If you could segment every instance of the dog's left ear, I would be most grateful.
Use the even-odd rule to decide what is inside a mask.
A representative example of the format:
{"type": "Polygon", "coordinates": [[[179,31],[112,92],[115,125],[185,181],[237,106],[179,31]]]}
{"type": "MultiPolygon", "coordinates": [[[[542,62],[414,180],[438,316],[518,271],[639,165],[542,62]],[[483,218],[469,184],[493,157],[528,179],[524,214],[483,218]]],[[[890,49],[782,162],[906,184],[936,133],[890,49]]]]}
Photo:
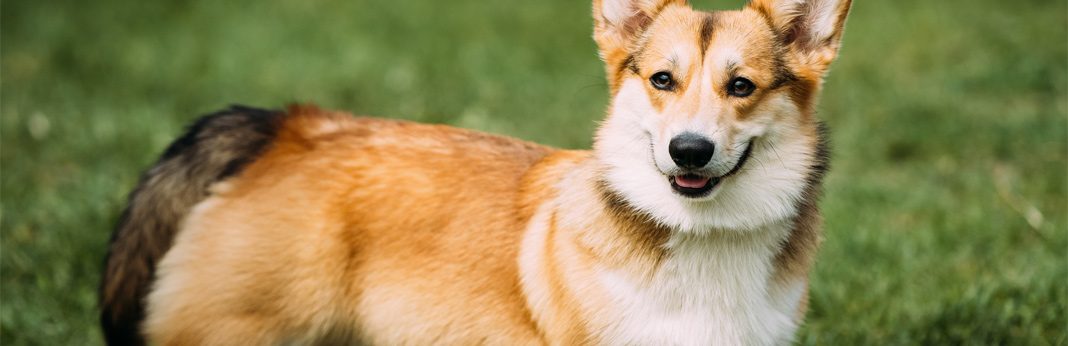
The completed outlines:
{"type": "Polygon", "coordinates": [[[820,73],[824,71],[837,55],[847,14],[851,5],[851,0],[751,0],[749,7],[759,12],[767,18],[785,44],[797,55],[800,63],[820,73]]]}

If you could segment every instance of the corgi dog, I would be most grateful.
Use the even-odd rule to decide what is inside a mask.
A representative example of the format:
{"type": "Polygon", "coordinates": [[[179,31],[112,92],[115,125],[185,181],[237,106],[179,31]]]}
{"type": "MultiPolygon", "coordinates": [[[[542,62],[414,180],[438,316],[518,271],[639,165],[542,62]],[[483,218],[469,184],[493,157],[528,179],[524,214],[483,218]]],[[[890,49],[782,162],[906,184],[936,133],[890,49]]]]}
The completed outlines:
{"type": "Polygon", "coordinates": [[[791,343],[806,311],[808,278],[821,237],[821,220],[817,204],[828,155],[821,123],[814,114],[823,77],[837,54],[851,0],[753,0],[739,11],[696,12],[683,0],[593,0],[594,37],[605,65],[611,100],[591,150],[574,152],[452,127],[361,117],[299,105],[278,112],[237,106],[202,118],[168,148],[156,165],[143,175],[113,235],[101,288],[101,324],[110,344],[209,345],[260,344],[447,344],[766,345],[791,343]]]}

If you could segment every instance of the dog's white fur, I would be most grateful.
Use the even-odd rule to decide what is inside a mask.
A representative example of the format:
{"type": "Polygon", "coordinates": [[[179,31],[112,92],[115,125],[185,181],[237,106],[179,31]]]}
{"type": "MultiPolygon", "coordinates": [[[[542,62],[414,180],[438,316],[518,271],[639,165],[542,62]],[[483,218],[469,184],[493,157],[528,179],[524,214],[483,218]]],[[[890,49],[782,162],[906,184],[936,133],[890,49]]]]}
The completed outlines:
{"type": "Polygon", "coordinates": [[[803,290],[803,282],[784,283],[781,288],[767,285],[772,272],[771,260],[777,250],[777,239],[782,239],[789,227],[780,223],[755,232],[722,236],[674,234],[667,245],[672,254],[649,282],[632,276],[625,272],[606,269],[599,273],[598,281],[610,294],[615,311],[602,315],[614,318],[599,337],[607,344],[736,345],[758,345],[783,344],[790,341],[796,330],[795,315],[803,290]]]}

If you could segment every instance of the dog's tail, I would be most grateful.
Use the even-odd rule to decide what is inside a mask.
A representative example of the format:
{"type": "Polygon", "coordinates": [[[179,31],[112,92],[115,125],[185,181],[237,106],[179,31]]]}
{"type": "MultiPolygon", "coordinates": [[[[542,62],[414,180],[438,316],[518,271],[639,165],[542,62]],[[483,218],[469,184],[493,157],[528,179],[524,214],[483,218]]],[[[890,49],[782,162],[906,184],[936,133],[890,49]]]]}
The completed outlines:
{"type": "Polygon", "coordinates": [[[143,174],[137,187],[128,197],[128,206],[123,213],[112,236],[99,293],[101,314],[100,320],[106,341],[111,345],[143,345],[145,342],[139,327],[145,315],[145,299],[154,278],[156,264],[169,249],[179,229],[179,225],[193,206],[209,196],[208,187],[214,183],[236,174],[263,152],[274,141],[284,113],[238,106],[233,106],[228,109],[202,117],[168,147],[157,163],[143,174]]]}

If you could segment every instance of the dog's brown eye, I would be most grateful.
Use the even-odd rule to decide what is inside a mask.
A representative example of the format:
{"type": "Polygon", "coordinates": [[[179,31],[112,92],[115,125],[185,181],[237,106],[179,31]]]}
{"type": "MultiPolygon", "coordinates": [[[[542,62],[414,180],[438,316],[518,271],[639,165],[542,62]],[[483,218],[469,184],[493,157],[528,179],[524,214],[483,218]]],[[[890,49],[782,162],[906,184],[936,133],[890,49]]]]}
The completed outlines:
{"type": "Polygon", "coordinates": [[[728,82],[728,94],[732,96],[740,97],[744,97],[748,96],[754,92],[755,86],[753,82],[743,77],[737,77],[728,82]]]}
{"type": "Polygon", "coordinates": [[[658,72],[650,77],[650,82],[656,89],[670,91],[674,89],[675,84],[673,78],[670,73],[666,72],[658,72]]]}

